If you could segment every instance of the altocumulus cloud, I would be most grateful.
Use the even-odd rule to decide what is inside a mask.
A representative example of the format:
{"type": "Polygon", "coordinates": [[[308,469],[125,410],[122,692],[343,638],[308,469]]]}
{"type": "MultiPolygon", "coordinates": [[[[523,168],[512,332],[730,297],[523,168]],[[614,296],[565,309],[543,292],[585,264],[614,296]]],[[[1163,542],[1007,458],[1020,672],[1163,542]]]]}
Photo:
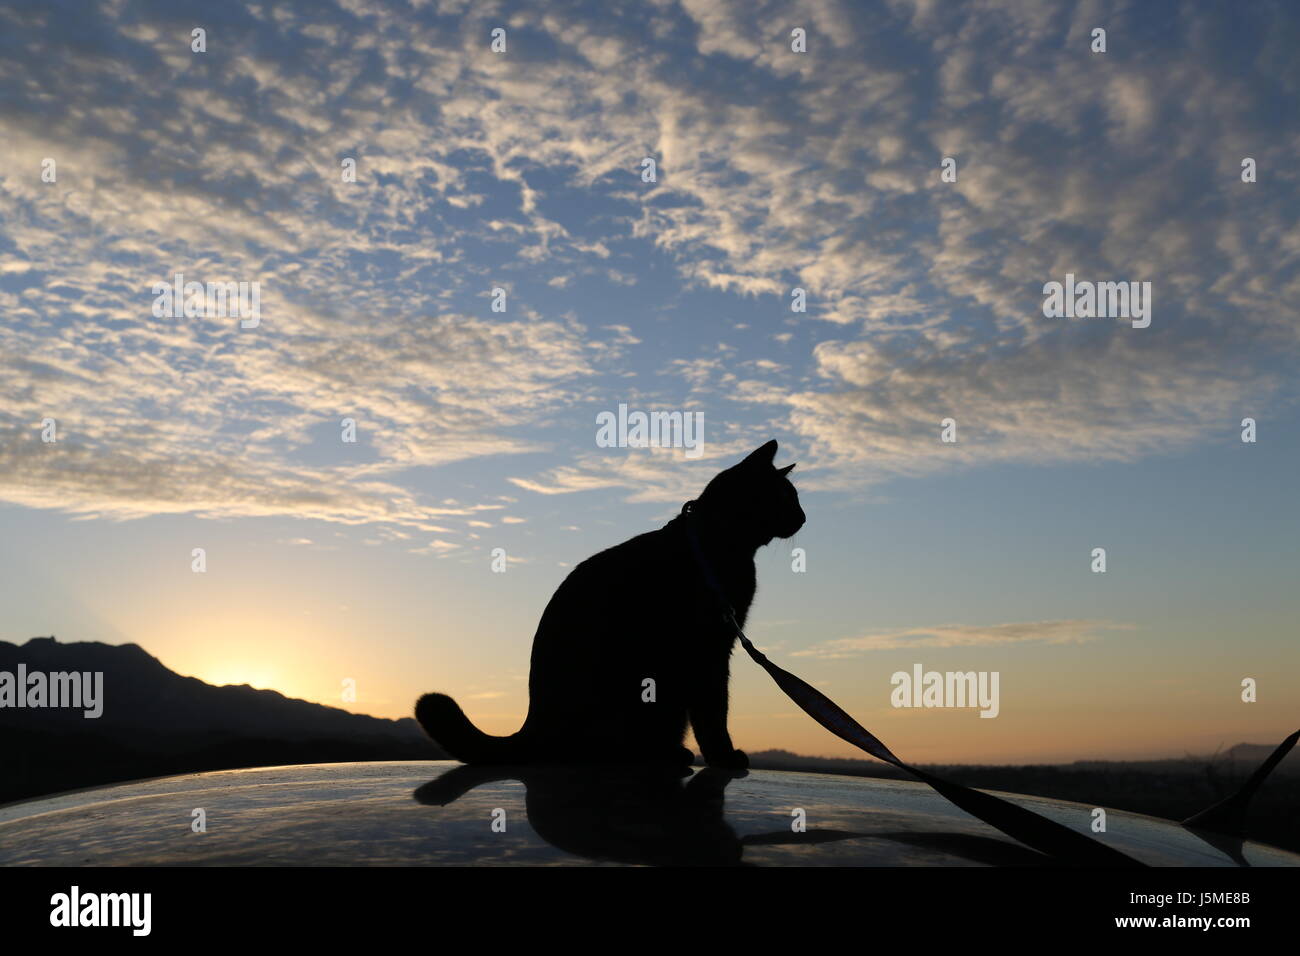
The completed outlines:
{"type": "Polygon", "coordinates": [[[835,659],[851,657],[873,651],[881,651],[941,648],[988,647],[1022,644],[1065,644],[1086,643],[1101,639],[1101,632],[1109,630],[1134,630],[1134,625],[1105,621],[1071,619],[982,625],[948,625],[924,628],[920,627],[891,630],[849,638],[836,639],[794,652],[790,655],[835,659]]]}
{"type": "Polygon", "coordinates": [[[1296,195],[1300,83],[1292,54],[1300,13],[1288,4],[1201,8],[1159,3],[725,2],[657,0],[637,5],[404,3],[134,3],[121,0],[69,17],[38,3],[7,3],[3,17],[0,194],[0,497],[22,504],[117,517],[173,511],[225,516],[275,514],[441,531],[440,520],[500,505],[439,506],[406,482],[409,468],[551,449],[561,461],[511,480],[533,493],[623,487],[642,500],[672,500],[696,489],[681,459],[641,454],[614,463],[592,454],[588,430],[547,443],[537,437],[558,416],[608,398],[628,362],[676,372],[640,388],[641,403],[681,400],[668,382],[726,383],[711,407],[716,452],[742,448],[779,426],[798,437],[816,487],[838,487],[968,463],[1132,457],[1199,439],[1253,402],[1290,400],[1284,375],[1300,344],[1300,218],[1296,195]],[[596,275],[662,296],[711,291],[776,319],[760,335],[770,349],[720,347],[706,359],[616,315],[471,310],[506,264],[522,265],[576,302],[596,275]],[[1156,308],[1151,329],[1043,319],[1041,284],[1065,275],[1152,281],[1156,308]],[[154,320],[147,290],[176,271],[210,280],[259,280],[264,320],[257,331],[220,319],[154,320]],[[312,431],[346,414],[365,426],[369,457],[347,466],[311,462],[312,431]],[[652,249],[671,256],[673,284],[646,284],[637,256],[652,249]],[[953,415],[963,428],[953,454],[933,454],[938,419],[953,415]],[[67,436],[57,455],[36,445],[36,424],[52,414],[67,436]],[[660,181],[644,188],[636,174],[642,155],[658,159],[660,181]],[[509,56],[487,51],[489,30],[510,28],[509,56]],[[1104,22],[1112,52],[1090,54],[1088,32],[1104,22]],[[1260,183],[1241,184],[1238,164],[1248,154],[1260,164],[1260,183]],[[789,316],[791,287],[808,289],[809,313],[789,316]],[[790,27],[808,29],[809,53],[790,53],[790,27]],[[210,52],[190,53],[189,30],[207,28],[210,52]],[[39,181],[41,159],[58,158],[58,183],[39,181]],[[958,160],[957,183],[939,181],[941,157],[958,160]],[[359,160],[357,183],[341,181],[341,158],[359,160]],[[582,214],[554,200],[580,194],[582,214]]]}

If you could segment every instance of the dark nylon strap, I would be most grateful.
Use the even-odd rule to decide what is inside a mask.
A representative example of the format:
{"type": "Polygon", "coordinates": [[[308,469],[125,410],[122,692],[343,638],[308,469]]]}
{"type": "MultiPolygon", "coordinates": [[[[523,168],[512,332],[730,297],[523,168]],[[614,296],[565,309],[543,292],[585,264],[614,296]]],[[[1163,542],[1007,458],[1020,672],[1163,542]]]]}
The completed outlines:
{"type": "Polygon", "coordinates": [[[878,739],[822,693],[794,675],[770,662],[735,625],[733,616],[732,624],[740,641],[751,657],[770,674],[783,691],[820,724],[834,734],[870,754],[916,776],[960,808],[1026,845],[1065,862],[1083,865],[1136,867],[1144,865],[1125,854],[1058,823],[1003,799],[944,779],[903,762],[878,739]]]}
{"type": "Polygon", "coordinates": [[[752,659],[767,671],[782,690],[807,713],[830,732],[875,757],[910,773],[926,783],[957,806],[1023,844],[1066,863],[1091,866],[1140,867],[1144,864],[1109,846],[1049,819],[1003,799],[941,778],[903,762],[883,743],[826,696],[796,676],[774,664],[752,645],[736,621],[734,613],[701,548],[688,506],[684,511],[686,532],[695,561],[703,579],[719,605],[721,615],[752,659]]]}
{"type": "Polygon", "coordinates": [[[1239,790],[1227,798],[1182,821],[1182,825],[1190,828],[1207,830],[1237,836],[1244,836],[1246,813],[1255,793],[1270,773],[1295,746],[1300,738],[1300,729],[1282,741],[1239,790]]]}
{"type": "MultiPolygon", "coordinates": [[[[811,717],[832,733],[873,756],[913,774],[962,809],[1026,845],[1064,862],[1079,865],[1140,867],[1144,864],[1098,841],[1008,801],[944,779],[902,762],[888,747],[821,692],[769,660],[755,648],[743,632],[700,545],[692,516],[692,501],[683,507],[686,533],[697,566],[723,617],[751,658],[770,674],[780,688],[811,717]]],[[[1282,741],[1239,790],[1226,799],[1183,821],[1184,826],[1244,837],[1246,811],[1255,794],[1271,772],[1300,740],[1300,729],[1282,741]]]]}
{"type": "MultiPolygon", "coordinates": [[[[720,613],[749,655],[808,716],[848,743],[922,780],[962,809],[1022,843],[1061,861],[1086,866],[1144,866],[1141,862],[1057,822],[995,796],[936,776],[902,761],[876,735],[849,716],[841,706],[814,687],[772,663],[750,641],[736,621],[736,615],[698,542],[692,515],[692,501],[681,508],[690,547],[700,574],[718,605],[720,613]]],[[[1245,814],[1256,792],[1300,738],[1299,729],[1275,748],[1241,788],[1231,796],[1183,821],[1183,826],[1241,836],[1245,836],[1245,814]]]]}

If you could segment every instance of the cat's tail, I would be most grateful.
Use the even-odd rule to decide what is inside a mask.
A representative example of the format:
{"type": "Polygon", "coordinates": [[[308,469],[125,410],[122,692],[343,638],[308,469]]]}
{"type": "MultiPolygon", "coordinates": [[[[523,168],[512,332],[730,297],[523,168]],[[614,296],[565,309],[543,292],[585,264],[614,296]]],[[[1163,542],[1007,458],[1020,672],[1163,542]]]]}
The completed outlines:
{"type": "Polygon", "coordinates": [[[416,704],[415,716],[427,734],[453,757],[467,764],[506,764],[524,762],[527,756],[519,734],[501,737],[491,736],[477,729],[452,698],[444,694],[431,693],[422,696],[416,704]]]}

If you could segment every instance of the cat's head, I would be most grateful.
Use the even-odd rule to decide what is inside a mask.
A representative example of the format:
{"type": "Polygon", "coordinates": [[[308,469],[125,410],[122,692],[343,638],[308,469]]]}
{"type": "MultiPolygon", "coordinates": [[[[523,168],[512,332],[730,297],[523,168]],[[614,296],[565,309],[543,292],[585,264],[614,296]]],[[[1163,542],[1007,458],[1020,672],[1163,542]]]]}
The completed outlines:
{"type": "Polygon", "coordinates": [[[750,454],[739,463],[723,471],[711,480],[693,506],[701,517],[761,546],[776,538],[789,538],[805,524],[806,517],[800,505],[797,492],[788,476],[794,464],[778,468],[773,465],[778,443],[772,439],[750,454]]]}

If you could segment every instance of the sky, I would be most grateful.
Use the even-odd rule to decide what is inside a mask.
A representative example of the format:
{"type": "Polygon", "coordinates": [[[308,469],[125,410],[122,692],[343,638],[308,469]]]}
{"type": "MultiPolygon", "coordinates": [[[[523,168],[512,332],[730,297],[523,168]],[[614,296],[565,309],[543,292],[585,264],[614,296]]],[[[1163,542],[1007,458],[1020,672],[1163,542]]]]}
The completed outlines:
{"type": "MultiPolygon", "coordinates": [[[[725,1],[529,4],[401,1],[4,3],[0,4],[0,638],[138,643],[173,670],[215,683],[246,683],[376,716],[407,717],[421,692],[448,691],[486,731],[511,733],[524,719],[531,638],[550,594],[579,560],[669,520],[718,471],[775,437],[809,519],[796,538],[762,549],[748,633],[775,661],[820,687],[909,762],[1025,762],[1197,755],[1240,742],[1274,743],[1300,725],[1297,359],[1300,355],[1300,7],[1290,3],[725,1]],[[891,674],[927,670],[999,672],[1000,712],[891,707],[891,674]],[[1077,280],[1151,283],[1149,327],[1122,318],[1046,317],[1044,284],[1077,280]],[[596,418],[619,409],[703,414],[703,447],[601,447],[596,418]],[[186,280],[258,283],[260,316],[157,314],[155,284],[186,280]]],[[[733,657],[731,725],[737,747],[853,757],[742,656],[733,657]]],[[[646,581],[645,604],[670,598],[646,581]]]]}

